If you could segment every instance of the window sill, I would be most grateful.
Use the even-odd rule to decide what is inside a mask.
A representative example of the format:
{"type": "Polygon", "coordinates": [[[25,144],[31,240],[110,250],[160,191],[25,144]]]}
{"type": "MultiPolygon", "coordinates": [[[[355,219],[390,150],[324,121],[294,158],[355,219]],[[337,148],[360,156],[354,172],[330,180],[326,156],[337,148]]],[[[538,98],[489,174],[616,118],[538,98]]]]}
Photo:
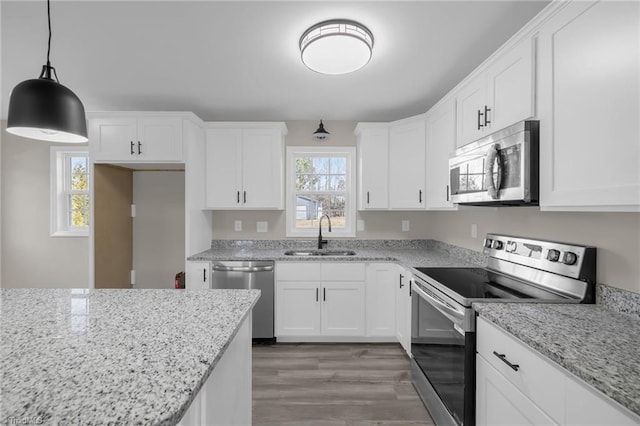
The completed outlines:
{"type": "MultiPolygon", "coordinates": [[[[344,233],[329,232],[323,229],[323,239],[333,239],[356,238],[356,232],[342,232],[344,233]]],[[[302,238],[317,239],[318,235],[318,231],[310,233],[302,232],[293,232],[287,231],[285,237],[290,238],[302,238]]]]}
{"type": "Polygon", "coordinates": [[[56,231],[50,234],[50,236],[54,238],[65,237],[86,237],[90,236],[88,230],[84,231],[68,231],[64,230],[66,231],[56,231]]]}

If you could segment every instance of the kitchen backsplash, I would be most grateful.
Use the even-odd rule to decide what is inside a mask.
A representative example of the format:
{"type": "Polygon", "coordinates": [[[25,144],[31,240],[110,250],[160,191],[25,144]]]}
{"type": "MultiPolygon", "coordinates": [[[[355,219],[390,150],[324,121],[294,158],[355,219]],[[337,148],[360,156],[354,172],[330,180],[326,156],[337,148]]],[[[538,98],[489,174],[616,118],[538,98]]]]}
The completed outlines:
{"type": "Polygon", "coordinates": [[[596,303],[603,306],[605,308],[620,313],[626,314],[640,319],[640,294],[608,286],[604,284],[598,284],[596,288],[596,303]]]}

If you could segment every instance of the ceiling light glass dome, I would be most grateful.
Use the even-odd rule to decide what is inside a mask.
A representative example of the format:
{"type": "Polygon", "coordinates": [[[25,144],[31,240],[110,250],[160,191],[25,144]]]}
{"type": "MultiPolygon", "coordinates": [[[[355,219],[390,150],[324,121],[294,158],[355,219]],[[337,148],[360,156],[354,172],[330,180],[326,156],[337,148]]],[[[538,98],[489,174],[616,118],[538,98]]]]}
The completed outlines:
{"type": "Polygon", "coordinates": [[[336,75],[349,73],[360,69],[370,61],[374,42],[373,36],[369,29],[357,22],[343,19],[335,19],[318,23],[306,30],[300,39],[299,44],[303,63],[312,70],[324,74],[336,75]]]}

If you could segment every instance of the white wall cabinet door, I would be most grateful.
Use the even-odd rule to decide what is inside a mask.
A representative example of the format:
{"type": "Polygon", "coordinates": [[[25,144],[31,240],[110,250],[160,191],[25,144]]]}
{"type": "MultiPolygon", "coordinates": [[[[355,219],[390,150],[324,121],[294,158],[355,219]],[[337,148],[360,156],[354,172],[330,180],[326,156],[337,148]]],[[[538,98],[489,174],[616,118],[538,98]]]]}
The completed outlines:
{"type": "Polygon", "coordinates": [[[366,336],[395,337],[396,308],[395,303],[395,294],[398,283],[398,269],[395,263],[373,263],[366,266],[366,283],[365,287],[366,297],[366,336]]]}
{"type": "Polygon", "coordinates": [[[210,262],[206,261],[188,261],[186,264],[187,268],[186,273],[186,283],[185,288],[189,290],[202,290],[211,288],[210,279],[210,262]]]}
{"type": "Polygon", "coordinates": [[[320,300],[321,282],[287,282],[279,281],[276,285],[277,290],[276,294],[277,300],[276,304],[277,308],[276,317],[276,332],[277,336],[316,336],[321,334],[320,314],[321,304],[320,300]]]}
{"type": "Polygon", "coordinates": [[[373,127],[366,127],[366,125],[360,125],[356,130],[358,137],[358,156],[359,190],[358,205],[360,210],[373,210],[388,209],[389,205],[389,134],[388,127],[377,124],[373,127]]]}
{"type": "Polygon", "coordinates": [[[90,119],[89,130],[89,140],[90,154],[94,162],[182,162],[182,118],[176,117],[162,117],[140,116],[131,115],[119,117],[96,117],[90,119]]]}
{"type": "Polygon", "coordinates": [[[476,358],[476,422],[478,426],[485,425],[489,426],[496,425],[552,425],[556,424],[538,407],[486,361],[479,354],[476,358]]]}
{"type": "Polygon", "coordinates": [[[488,124],[484,132],[489,134],[531,117],[535,115],[534,93],[535,89],[534,57],[535,51],[535,39],[527,38],[517,45],[510,49],[498,58],[489,67],[486,74],[487,90],[487,103],[491,109],[488,113],[487,120],[488,124]]]}
{"type": "Polygon", "coordinates": [[[540,120],[540,207],[544,210],[640,211],[640,128],[637,123],[640,112],[640,28],[639,24],[640,2],[585,1],[570,3],[545,23],[539,32],[539,46],[538,113],[540,120]]]}
{"type": "Polygon", "coordinates": [[[456,96],[457,118],[457,146],[460,147],[468,143],[481,138],[484,134],[484,108],[486,104],[486,75],[482,73],[466,83],[456,96]]]}
{"type": "Polygon", "coordinates": [[[404,210],[425,209],[426,156],[425,152],[426,148],[425,122],[423,117],[419,116],[400,123],[392,124],[389,132],[389,200],[390,208],[404,210]]]}
{"type": "Polygon", "coordinates": [[[426,120],[426,161],[428,173],[426,183],[426,208],[432,210],[447,210],[456,208],[450,200],[449,173],[448,160],[456,148],[456,116],[455,103],[452,99],[429,111],[426,120]]]}
{"type": "Polygon", "coordinates": [[[365,331],[365,305],[364,282],[346,281],[343,282],[337,281],[335,282],[323,282],[322,287],[321,322],[321,334],[328,336],[363,336],[365,331]]]}
{"type": "Polygon", "coordinates": [[[207,129],[206,135],[205,154],[206,161],[205,166],[206,191],[205,202],[207,208],[216,209],[230,209],[241,208],[242,170],[242,133],[240,129],[207,129]]]}
{"type": "Polygon", "coordinates": [[[275,129],[245,129],[242,133],[243,138],[242,147],[242,204],[244,208],[253,209],[282,209],[284,198],[284,143],[281,132],[275,129]]]}

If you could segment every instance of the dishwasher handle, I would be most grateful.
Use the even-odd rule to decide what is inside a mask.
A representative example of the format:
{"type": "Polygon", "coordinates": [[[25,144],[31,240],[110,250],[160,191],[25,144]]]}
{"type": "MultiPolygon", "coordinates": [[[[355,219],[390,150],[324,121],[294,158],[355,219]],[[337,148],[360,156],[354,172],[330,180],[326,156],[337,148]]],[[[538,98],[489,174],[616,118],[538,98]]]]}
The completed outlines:
{"type": "Polygon", "coordinates": [[[231,266],[215,265],[212,267],[213,271],[217,271],[240,272],[264,272],[273,271],[273,265],[267,266],[259,266],[255,267],[241,266],[231,266]]]}

